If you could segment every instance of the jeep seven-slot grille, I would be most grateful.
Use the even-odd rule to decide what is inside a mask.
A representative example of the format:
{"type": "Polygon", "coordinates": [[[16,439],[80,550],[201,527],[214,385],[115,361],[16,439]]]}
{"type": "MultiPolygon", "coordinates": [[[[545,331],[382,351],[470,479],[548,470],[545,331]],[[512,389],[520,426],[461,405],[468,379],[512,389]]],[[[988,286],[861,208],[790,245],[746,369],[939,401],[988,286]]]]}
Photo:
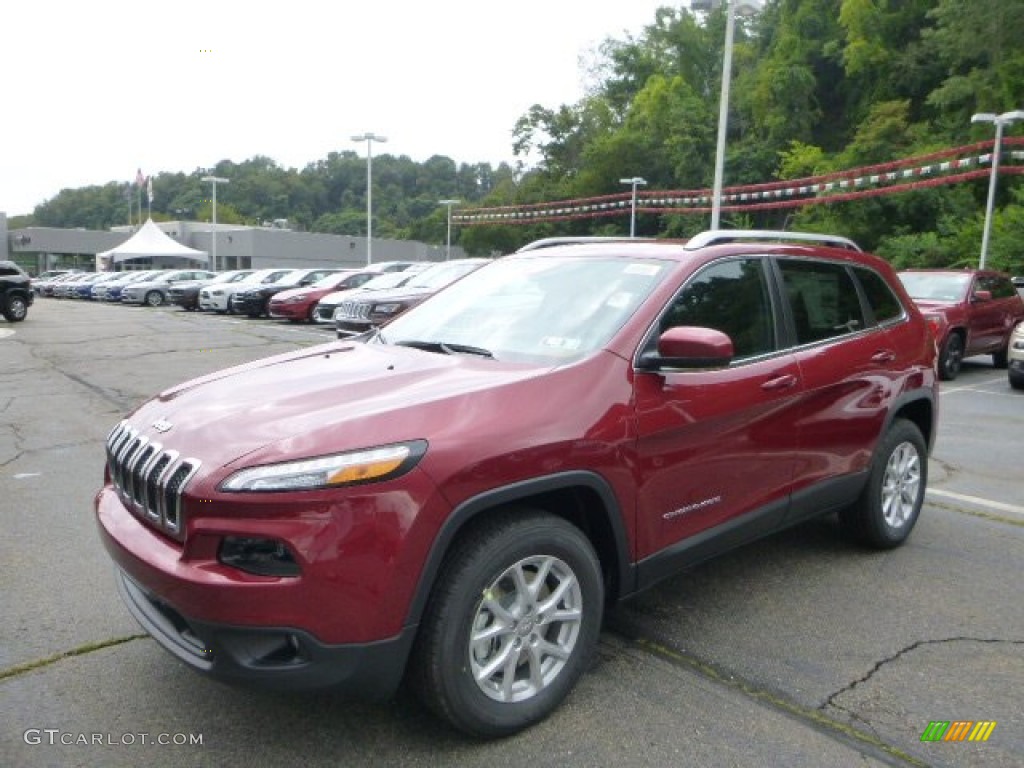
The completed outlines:
{"type": "Polygon", "coordinates": [[[352,300],[348,300],[341,303],[337,313],[338,318],[358,320],[366,320],[369,316],[371,306],[367,303],[360,303],[352,300]]]}
{"type": "Polygon", "coordinates": [[[181,459],[176,451],[163,449],[160,444],[151,441],[123,421],[108,436],[106,444],[108,466],[111,479],[125,505],[137,516],[149,524],[178,539],[182,538],[183,526],[181,496],[189,481],[199,469],[201,463],[194,459],[181,459]]]}

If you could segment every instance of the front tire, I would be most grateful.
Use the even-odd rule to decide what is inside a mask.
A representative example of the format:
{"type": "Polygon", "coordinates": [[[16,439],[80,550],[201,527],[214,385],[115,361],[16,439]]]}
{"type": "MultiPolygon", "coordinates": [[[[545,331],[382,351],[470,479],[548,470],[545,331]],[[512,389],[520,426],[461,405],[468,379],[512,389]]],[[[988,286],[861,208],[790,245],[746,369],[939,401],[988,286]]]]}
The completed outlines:
{"type": "Polygon", "coordinates": [[[577,528],[559,517],[532,510],[515,508],[475,525],[457,540],[445,562],[429,600],[411,662],[409,680],[414,691],[427,707],[462,731],[485,738],[509,735],[545,719],[566,697],[589,664],[597,644],[602,620],[604,592],[599,562],[587,537],[577,528]]]}
{"type": "Polygon", "coordinates": [[[950,333],[940,353],[939,364],[939,375],[941,380],[948,381],[954,380],[959,373],[962,366],[964,351],[964,344],[963,337],[958,333],[950,333]]]}
{"type": "Polygon", "coordinates": [[[21,296],[14,295],[8,297],[2,313],[6,320],[10,322],[19,322],[25,320],[28,310],[28,302],[21,296]]]}
{"type": "Polygon", "coordinates": [[[847,533],[862,543],[877,549],[888,549],[901,545],[910,534],[920,514],[927,483],[927,450],[924,438],[916,425],[906,419],[897,419],[879,443],[872,464],[868,481],[857,502],[839,513],[840,524],[847,533]]]}

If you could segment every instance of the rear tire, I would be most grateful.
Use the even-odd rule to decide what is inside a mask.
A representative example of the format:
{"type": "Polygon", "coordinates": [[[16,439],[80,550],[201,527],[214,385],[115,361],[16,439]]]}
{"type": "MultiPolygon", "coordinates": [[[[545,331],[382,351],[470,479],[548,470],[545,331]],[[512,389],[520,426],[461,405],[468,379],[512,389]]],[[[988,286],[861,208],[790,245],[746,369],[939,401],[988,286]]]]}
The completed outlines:
{"type": "Polygon", "coordinates": [[[164,295],[158,291],[154,290],[155,291],[150,291],[145,295],[144,300],[145,304],[150,307],[158,307],[164,304],[164,295]]]}
{"type": "Polygon", "coordinates": [[[484,737],[508,736],[544,719],[561,704],[590,663],[598,641],[605,594],[598,559],[587,537],[577,528],[559,517],[519,507],[475,525],[458,539],[446,559],[426,607],[410,666],[408,679],[413,690],[428,708],[463,732],[484,737]]]}
{"type": "Polygon", "coordinates": [[[993,362],[993,366],[997,369],[1007,369],[1009,361],[1008,355],[1009,350],[1007,345],[1000,350],[992,354],[993,362]]]}
{"type": "Polygon", "coordinates": [[[916,425],[905,419],[896,419],[877,446],[868,481],[857,502],[839,513],[840,524],[846,533],[864,544],[877,549],[888,549],[901,545],[910,534],[920,513],[927,484],[927,448],[924,438],[916,425]]]}

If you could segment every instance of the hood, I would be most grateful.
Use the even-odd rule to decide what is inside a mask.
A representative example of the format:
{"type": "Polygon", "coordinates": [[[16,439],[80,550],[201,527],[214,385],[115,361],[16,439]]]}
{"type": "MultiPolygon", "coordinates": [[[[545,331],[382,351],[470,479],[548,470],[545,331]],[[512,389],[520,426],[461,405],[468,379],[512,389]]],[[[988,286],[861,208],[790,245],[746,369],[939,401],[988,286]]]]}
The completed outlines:
{"type": "Polygon", "coordinates": [[[312,286],[306,286],[304,287],[288,287],[274,294],[274,299],[278,301],[284,301],[294,296],[305,295],[313,299],[326,295],[334,289],[313,288],[312,286]]]}
{"type": "Polygon", "coordinates": [[[942,301],[923,299],[913,299],[915,305],[923,312],[933,312],[942,313],[957,309],[961,304],[957,301],[942,301]]]}
{"type": "Polygon", "coordinates": [[[400,287],[400,288],[371,291],[359,296],[351,296],[352,299],[361,303],[369,303],[373,304],[395,302],[403,302],[408,300],[421,298],[434,294],[438,289],[430,288],[400,287]]]}
{"type": "Polygon", "coordinates": [[[166,447],[202,461],[205,473],[249,456],[247,463],[265,463],[285,458],[299,458],[428,436],[450,421],[458,400],[471,393],[492,389],[498,399],[504,387],[536,376],[550,368],[504,363],[460,355],[443,355],[399,347],[338,341],[216,372],[172,388],[140,407],[129,419],[133,426],[166,447]]]}

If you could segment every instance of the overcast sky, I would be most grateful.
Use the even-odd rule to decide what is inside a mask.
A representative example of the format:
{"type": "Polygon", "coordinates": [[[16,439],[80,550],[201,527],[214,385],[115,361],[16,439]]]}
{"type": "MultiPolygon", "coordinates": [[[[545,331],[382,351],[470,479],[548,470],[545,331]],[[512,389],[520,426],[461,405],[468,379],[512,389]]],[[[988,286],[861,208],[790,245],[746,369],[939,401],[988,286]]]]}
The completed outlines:
{"type": "Polygon", "coordinates": [[[369,131],[388,137],[387,144],[374,144],[374,154],[407,155],[416,161],[443,154],[460,163],[511,161],[513,123],[537,102],[549,108],[578,101],[587,82],[584,63],[604,39],[638,35],[667,0],[519,0],[501,3],[484,0],[394,0],[352,1],[177,0],[173,3],[114,0],[15,0],[4,5],[0,60],[3,85],[0,112],[0,209],[10,216],[27,213],[62,189],[132,180],[138,167],[146,174],[195,171],[227,158],[238,163],[258,154],[297,169],[338,150],[366,151],[349,137],[369,131]]]}

